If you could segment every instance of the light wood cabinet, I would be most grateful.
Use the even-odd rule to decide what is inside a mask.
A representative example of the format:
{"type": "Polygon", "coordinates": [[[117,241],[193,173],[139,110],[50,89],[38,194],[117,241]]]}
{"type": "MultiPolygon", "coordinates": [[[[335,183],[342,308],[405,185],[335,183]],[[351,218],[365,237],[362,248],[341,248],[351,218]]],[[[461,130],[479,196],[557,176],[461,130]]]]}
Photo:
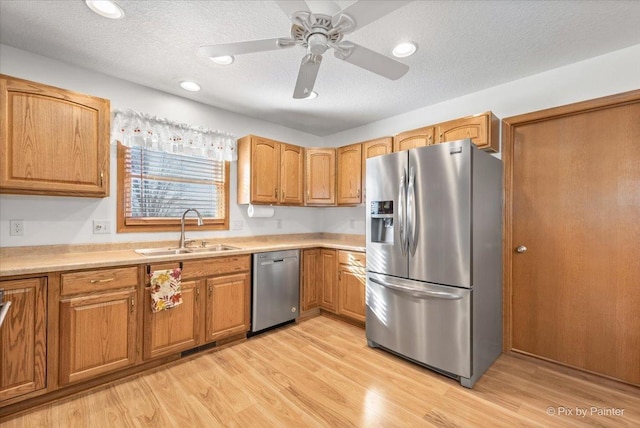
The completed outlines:
{"type": "Polygon", "coordinates": [[[44,389],[46,385],[46,345],[47,283],[45,278],[33,278],[0,282],[0,290],[3,290],[3,302],[11,302],[4,323],[0,329],[0,402],[7,399],[44,389]]]}
{"type": "Polygon", "coordinates": [[[247,332],[250,328],[250,276],[248,272],[243,274],[232,275],[206,279],[207,298],[206,311],[206,341],[212,341],[247,332]]]}
{"type": "Polygon", "coordinates": [[[330,148],[310,148],[305,150],[305,205],[311,206],[336,205],[336,149],[330,148]]]}
{"type": "Polygon", "coordinates": [[[262,204],[303,205],[303,149],[300,147],[253,135],[249,135],[238,140],[238,180],[237,199],[239,204],[262,204]]]}
{"type": "Polygon", "coordinates": [[[326,249],[322,249],[320,252],[320,261],[317,275],[318,285],[317,285],[320,292],[320,306],[321,308],[334,313],[338,312],[337,278],[337,261],[336,250],[326,249]]]}
{"type": "Polygon", "coordinates": [[[302,276],[301,299],[301,314],[319,306],[319,294],[318,283],[319,267],[321,264],[321,249],[306,249],[302,251],[302,276]]]}
{"type": "MultiPolygon", "coordinates": [[[[153,313],[151,307],[151,287],[145,287],[144,310],[144,333],[143,354],[145,360],[165,355],[172,354],[196,347],[200,342],[200,330],[201,284],[197,281],[181,281],[181,288],[182,304],[170,309],[153,313]]],[[[147,272],[151,272],[161,269],[172,269],[178,267],[176,263],[167,264],[149,265],[147,272]]]]}
{"type": "Polygon", "coordinates": [[[457,140],[471,138],[473,143],[480,149],[496,152],[499,151],[498,131],[499,121],[493,113],[489,112],[481,114],[457,119],[436,125],[437,143],[457,140]]]}
{"type": "Polygon", "coordinates": [[[137,304],[137,290],[127,289],[96,294],[76,296],[60,300],[60,347],[59,374],[60,384],[64,385],[88,379],[133,365],[136,360],[137,304]]]}
{"type": "Polygon", "coordinates": [[[366,159],[391,153],[393,150],[393,137],[384,137],[367,141],[362,143],[362,186],[363,190],[362,195],[362,202],[366,202],[366,159]]]}
{"type": "Polygon", "coordinates": [[[366,262],[365,255],[362,253],[343,251],[338,251],[338,314],[364,323],[366,310],[365,304],[366,286],[366,274],[365,270],[366,262]]]}
{"type": "MultiPolygon", "coordinates": [[[[200,305],[200,309],[204,316],[198,316],[205,321],[198,324],[202,326],[203,342],[210,342],[245,333],[250,330],[250,307],[251,291],[250,275],[251,261],[249,255],[240,255],[220,258],[191,260],[183,261],[183,281],[196,281],[201,284],[203,297],[200,305]]],[[[199,288],[195,288],[196,298],[199,288]]]]}
{"type": "Polygon", "coordinates": [[[0,122],[0,193],[96,197],[109,196],[109,166],[110,100],[95,97],[0,74],[0,105],[3,113],[0,122]]]}
{"type": "Polygon", "coordinates": [[[434,133],[435,131],[433,126],[428,126],[426,127],[420,128],[408,131],[398,134],[393,137],[393,151],[396,152],[434,144],[434,133]]]}
{"type": "Polygon", "coordinates": [[[356,205],[362,203],[362,144],[357,144],[341,147],[337,149],[337,205],[356,205]]]}

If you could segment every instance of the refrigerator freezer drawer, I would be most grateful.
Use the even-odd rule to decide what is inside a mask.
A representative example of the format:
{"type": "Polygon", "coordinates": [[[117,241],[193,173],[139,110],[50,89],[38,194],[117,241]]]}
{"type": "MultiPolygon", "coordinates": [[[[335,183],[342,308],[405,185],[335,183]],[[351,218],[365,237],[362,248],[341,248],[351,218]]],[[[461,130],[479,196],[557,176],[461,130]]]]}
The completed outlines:
{"type": "Polygon", "coordinates": [[[467,378],[471,377],[471,290],[444,286],[386,276],[368,272],[367,279],[366,306],[366,334],[368,340],[403,356],[445,372],[467,378]]]}

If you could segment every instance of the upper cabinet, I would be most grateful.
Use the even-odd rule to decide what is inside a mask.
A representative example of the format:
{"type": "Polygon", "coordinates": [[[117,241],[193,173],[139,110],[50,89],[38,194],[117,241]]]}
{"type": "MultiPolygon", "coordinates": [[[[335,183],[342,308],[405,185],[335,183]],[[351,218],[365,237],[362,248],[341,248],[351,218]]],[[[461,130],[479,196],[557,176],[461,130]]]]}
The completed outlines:
{"type": "Polygon", "coordinates": [[[303,148],[287,144],[261,137],[250,135],[238,140],[238,180],[237,199],[239,204],[263,204],[302,205],[303,173],[303,148]]]}
{"type": "Polygon", "coordinates": [[[442,123],[437,125],[437,143],[457,140],[471,138],[473,143],[480,149],[496,152],[499,150],[498,130],[499,122],[498,118],[492,112],[485,112],[485,113],[458,119],[442,123]]]}
{"type": "Polygon", "coordinates": [[[0,193],[95,197],[104,197],[109,195],[109,160],[110,104],[108,100],[53,87],[0,74],[0,105],[3,112],[0,119],[0,193]]]}
{"type": "Polygon", "coordinates": [[[362,185],[363,189],[362,196],[362,201],[366,201],[366,159],[387,154],[392,152],[393,144],[393,137],[385,137],[367,141],[362,143],[362,185]]]}
{"type": "Polygon", "coordinates": [[[306,187],[305,198],[305,205],[313,206],[326,205],[336,205],[336,193],[335,189],[336,179],[336,149],[330,148],[310,148],[305,150],[305,172],[306,178],[305,183],[306,187]]]}
{"type": "Polygon", "coordinates": [[[431,126],[420,128],[398,134],[393,137],[393,151],[395,152],[430,145],[434,143],[434,127],[431,126]]]}
{"type": "Polygon", "coordinates": [[[338,205],[356,205],[361,203],[362,189],[362,144],[354,144],[347,146],[341,147],[337,149],[337,201],[338,205]]]}

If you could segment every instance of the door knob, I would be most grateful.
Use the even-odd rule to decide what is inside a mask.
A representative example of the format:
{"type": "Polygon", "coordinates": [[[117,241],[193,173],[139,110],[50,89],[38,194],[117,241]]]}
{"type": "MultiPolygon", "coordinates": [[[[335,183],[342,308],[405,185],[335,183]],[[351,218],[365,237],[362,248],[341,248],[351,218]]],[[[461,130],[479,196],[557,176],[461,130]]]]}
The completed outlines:
{"type": "Polygon", "coordinates": [[[527,251],[527,247],[523,245],[521,245],[517,247],[516,250],[517,253],[525,253],[527,251]]]}

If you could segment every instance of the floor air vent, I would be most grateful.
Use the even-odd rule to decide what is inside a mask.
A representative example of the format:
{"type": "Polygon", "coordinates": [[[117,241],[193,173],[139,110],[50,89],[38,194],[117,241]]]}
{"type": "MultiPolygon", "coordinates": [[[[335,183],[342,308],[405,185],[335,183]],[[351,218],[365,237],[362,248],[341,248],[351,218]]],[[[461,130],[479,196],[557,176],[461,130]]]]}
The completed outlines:
{"type": "Polygon", "coordinates": [[[217,342],[212,342],[207,344],[187,350],[182,352],[181,354],[181,358],[206,350],[213,348],[217,346],[217,342]]]}

